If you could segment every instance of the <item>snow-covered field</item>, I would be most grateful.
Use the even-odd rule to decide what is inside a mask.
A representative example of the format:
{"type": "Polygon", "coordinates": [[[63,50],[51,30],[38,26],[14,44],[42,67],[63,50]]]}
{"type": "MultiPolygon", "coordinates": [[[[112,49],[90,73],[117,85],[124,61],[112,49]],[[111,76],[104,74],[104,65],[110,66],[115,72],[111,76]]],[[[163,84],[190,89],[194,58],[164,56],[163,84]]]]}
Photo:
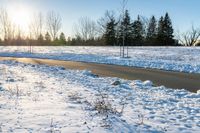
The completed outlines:
{"type": "Polygon", "coordinates": [[[193,73],[200,73],[200,48],[196,47],[131,47],[129,50],[129,56],[132,58],[125,59],[119,57],[119,47],[33,47],[33,53],[31,54],[28,53],[30,47],[0,47],[0,56],[10,56],[25,57],[46,58],[64,60],[82,61],[86,62],[90,62],[110,64],[130,66],[161,69],[168,70],[193,73]]]}
{"type": "MultiPolygon", "coordinates": [[[[9,61],[0,61],[0,132],[26,133],[61,132],[65,133],[68,132],[126,132],[175,132],[173,133],[182,132],[194,132],[199,133],[200,129],[200,92],[195,94],[184,90],[178,90],[168,89],[162,86],[158,87],[154,86],[150,81],[140,82],[142,81],[129,81],[116,78],[103,78],[93,74],[88,71],[66,70],[61,67],[56,67],[32,65],[9,61]]],[[[61,57],[62,53],[63,52],[67,51],[67,48],[53,48],[55,47],[49,49],[56,49],[51,53],[50,51],[44,50],[38,48],[38,52],[45,53],[49,53],[53,56],[61,57]]],[[[97,51],[94,56],[101,57],[100,53],[109,54],[110,47],[107,51],[101,51],[96,49],[97,51]]],[[[80,48],[80,52],[76,54],[87,51],[80,48]]],[[[111,59],[118,53],[114,52],[111,59]]],[[[198,51],[198,49],[189,49],[192,51],[198,51]]],[[[191,62],[186,58],[182,58],[186,61],[191,62]]],[[[150,59],[148,56],[143,59],[150,59]]],[[[142,47],[140,51],[145,51],[142,47]]],[[[70,52],[75,55],[74,51],[70,52]]],[[[195,58],[192,60],[200,60],[195,58]]],[[[3,50],[6,52],[5,47],[3,50]]],[[[182,51],[186,51],[184,48],[182,51]]],[[[147,55],[151,55],[149,52],[147,55]]],[[[66,58],[65,53],[63,53],[66,58]]]]}

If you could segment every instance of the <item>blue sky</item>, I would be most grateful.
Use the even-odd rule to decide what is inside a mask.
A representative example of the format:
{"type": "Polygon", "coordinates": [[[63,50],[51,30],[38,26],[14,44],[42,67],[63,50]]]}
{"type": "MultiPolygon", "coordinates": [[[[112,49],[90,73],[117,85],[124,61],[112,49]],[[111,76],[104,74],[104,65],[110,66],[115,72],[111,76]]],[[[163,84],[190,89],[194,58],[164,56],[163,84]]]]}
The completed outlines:
{"type": "MultiPolygon", "coordinates": [[[[0,7],[8,7],[14,3],[18,4],[22,4],[26,6],[35,12],[41,11],[46,13],[47,11],[52,10],[56,11],[60,13],[63,19],[63,31],[68,35],[74,34],[72,28],[74,24],[80,17],[87,16],[95,20],[103,16],[106,10],[113,10],[119,13],[121,0],[0,0],[0,7]]],[[[191,27],[192,24],[197,27],[198,25],[200,28],[200,17],[199,10],[200,0],[129,0],[127,7],[130,11],[131,15],[133,19],[139,14],[146,17],[151,17],[149,16],[154,15],[158,18],[166,12],[169,12],[175,29],[176,30],[184,31],[191,27]]]]}

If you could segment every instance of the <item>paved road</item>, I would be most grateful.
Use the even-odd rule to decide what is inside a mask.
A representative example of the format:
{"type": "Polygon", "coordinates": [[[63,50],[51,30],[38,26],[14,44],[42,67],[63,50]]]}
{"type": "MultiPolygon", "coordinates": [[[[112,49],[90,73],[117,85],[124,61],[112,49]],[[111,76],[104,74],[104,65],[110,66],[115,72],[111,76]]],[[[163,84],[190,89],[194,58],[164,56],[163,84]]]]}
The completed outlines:
{"type": "Polygon", "coordinates": [[[194,74],[184,73],[165,71],[161,70],[149,69],[138,68],[121,66],[111,65],[100,64],[90,63],[77,62],[69,61],[63,61],[55,60],[41,59],[21,58],[4,57],[0,57],[0,60],[14,60],[25,63],[38,64],[42,64],[53,65],[62,66],[66,68],[73,69],[81,69],[79,70],[87,69],[92,71],[92,72],[101,76],[104,76],[117,77],[132,80],[140,80],[144,81],[147,80],[151,80],[156,85],[163,85],[167,87],[172,88],[180,89],[184,88],[192,92],[198,92],[196,91],[200,89],[200,74],[194,74]]]}

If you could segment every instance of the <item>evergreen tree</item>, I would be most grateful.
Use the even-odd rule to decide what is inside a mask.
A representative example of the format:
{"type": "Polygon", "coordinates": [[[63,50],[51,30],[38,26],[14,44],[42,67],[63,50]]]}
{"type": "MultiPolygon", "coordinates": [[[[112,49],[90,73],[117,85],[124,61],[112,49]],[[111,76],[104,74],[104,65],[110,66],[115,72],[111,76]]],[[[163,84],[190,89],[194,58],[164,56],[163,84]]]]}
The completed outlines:
{"type": "Polygon", "coordinates": [[[67,45],[71,45],[72,39],[71,37],[68,37],[66,41],[66,43],[67,45]]]}
{"type": "Polygon", "coordinates": [[[162,45],[164,42],[164,37],[165,39],[164,32],[164,19],[162,15],[158,23],[158,29],[157,34],[156,45],[162,45]]]}
{"type": "Polygon", "coordinates": [[[37,40],[38,45],[42,45],[44,40],[43,36],[44,35],[40,34],[37,40]]]}
{"type": "Polygon", "coordinates": [[[156,45],[157,30],[157,22],[155,17],[153,15],[150,20],[147,28],[147,32],[146,41],[147,45],[156,45]]]}
{"type": "Polygon", "coordinates": [[[44,39],[43,35],[41,33],[38,38],[39,41],[43,41],[44,39]]]}
{"type": "Polygon", "coordinates": [[[49,33],[47,32],[45,35],[45,39],[47,42],[51,42],[51,37],[49,33]]]}
{"type": "Polygon", "coordinates": [[[145,32],[143,24],[139,16],[139,14],[137,20],[135,20],[132,24],[132,34],[131,32],[132,37],[132,41],[133,45],[143,45],[144,43],[144,34],[145,32]]]}
{"type": "Polygon", "coordinates": [[[58,37],[56,37],[55,40],[54,40],[50,43],[55,46],[56,45],[61,45],[60,41],[58,37]]]}
{"type": "Polygon", "coordinates": [[[131,26],[131,21],[130,16],[128,10],[126,10],[125,13],[124,17],[120,25],[119,34],[119,42],[122,46],[123,42],[123,37],[124,39],[125,46],[126,45],[131,45],[131,29],[132,31],[131,26]]]}
{"type": "Polygon", "coordinates": [[[170,45],[174,45],[175,43],[174,37],[173,34],[174,29],[173,31],[173,29],[171,20],[167,12],[165,16],[166,17],[161,17],[159,21],[158,27],[158,31],[157,40],[158,45],[163,45],[165,46],[170,45]]]}
{"type": "Polygon", "coordinates": [[[44,42],[44,38],[42,34],[40,34],[38,38],[38,41],[42,42],[43,40],[44,42]]]}
{"type": "Polygon", "coordinates": [[[66,41],[65,34],[62,32],[60,35],[59,41],[61,45],[66,45],[67,42],[66,41]]]}
{"type": "Polygon", "coordinates": [[[174,43],[175,43],[173,34],[174,30],[173,29],[171,20],[168,14],[169,13],[166,13],[164,19],[163,25],[164,29],[164,43],[165,47],[167,45],[174,45],[174,43]]]}
{"type": "Polygon", "coordinates": [[[106,32],[104,36],[105,38],[106,45],[115,45],[116,43],[116,32],[115,28],[116,26],[115,19],[114,18],[110,18],[110,23],[109,21],[106,25],[106,32]]]}

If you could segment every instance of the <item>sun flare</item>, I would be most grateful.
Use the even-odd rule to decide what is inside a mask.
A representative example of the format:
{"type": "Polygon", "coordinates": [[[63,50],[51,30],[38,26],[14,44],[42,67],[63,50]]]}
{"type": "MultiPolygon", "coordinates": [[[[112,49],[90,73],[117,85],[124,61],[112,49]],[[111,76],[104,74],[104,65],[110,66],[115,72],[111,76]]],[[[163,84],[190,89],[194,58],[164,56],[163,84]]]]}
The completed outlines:
{"type": "Polygon", "coordinates": [[[31,21],[31,17],[32,15],[30,9],[24,5],[15,5],[11,6],[9,9],[8,7],[8,12],[10,16],[10,18],[14,25],[19,28],[24,32],[26,33],[28,32],[28,28],[31,21]]]}
{"type": "Polygon", "coordinates": [[[27,13],[28,12],[22,9],[21,9],[17,11],[12,13],[12,21],[17,25],[21,27],[25,25],[27,25],[27,24],[29,21],[29,14],[27,13]]]}

